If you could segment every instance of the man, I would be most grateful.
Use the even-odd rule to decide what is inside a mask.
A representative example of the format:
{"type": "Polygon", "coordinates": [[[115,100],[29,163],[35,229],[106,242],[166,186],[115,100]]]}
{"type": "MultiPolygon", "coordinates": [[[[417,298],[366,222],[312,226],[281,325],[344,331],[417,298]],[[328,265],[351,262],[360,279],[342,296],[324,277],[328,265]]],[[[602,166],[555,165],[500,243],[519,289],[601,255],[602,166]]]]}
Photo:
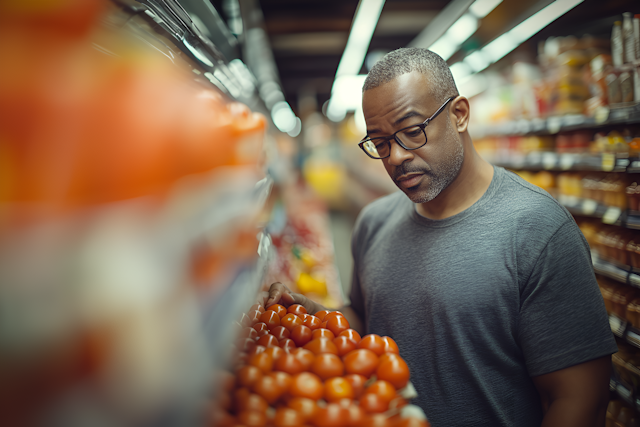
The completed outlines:
{"type": "MultiPolygon", "coordinates": [[[[468,100],[459,95],[447,65],[439,56],[425,49],[411,48],[391,52],[374,66],[364,84],[363,106],[368,136],[359,144],[369,157],[380,158],[393,181],[402,190],[371,203],[359,216],[352,239],[354,265],[351,305],[340,309],[359,331],[393,336],[408,363],[420,405],[433,426],[576,427],[604,426],[610,371],[610,355],[617,350],[591,264],[587,243],[569,213],[545,192],[501,168],[494,167],[477,155],[467,129],[470,112],[468,100]]],[[[263,296],[265,304],[301,302],[311,313],[325,308],[277,283],[263,296]]]]}

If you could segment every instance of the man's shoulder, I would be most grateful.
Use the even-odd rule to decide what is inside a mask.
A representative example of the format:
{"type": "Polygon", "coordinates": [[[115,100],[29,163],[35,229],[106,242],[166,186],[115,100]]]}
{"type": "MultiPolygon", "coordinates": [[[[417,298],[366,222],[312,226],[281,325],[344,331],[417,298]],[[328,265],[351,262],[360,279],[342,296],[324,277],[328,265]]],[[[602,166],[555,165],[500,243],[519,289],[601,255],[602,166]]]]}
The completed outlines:
{"type": "Polygon", "coordinates": [[[402,191],[396,191],[392,193],[379,198],[373,201],[363,208],[359,216],[361,220],[373,220],[386,218],[390,215],[398,210],[402,204],[403,200],[406,196],[402,191]]]}

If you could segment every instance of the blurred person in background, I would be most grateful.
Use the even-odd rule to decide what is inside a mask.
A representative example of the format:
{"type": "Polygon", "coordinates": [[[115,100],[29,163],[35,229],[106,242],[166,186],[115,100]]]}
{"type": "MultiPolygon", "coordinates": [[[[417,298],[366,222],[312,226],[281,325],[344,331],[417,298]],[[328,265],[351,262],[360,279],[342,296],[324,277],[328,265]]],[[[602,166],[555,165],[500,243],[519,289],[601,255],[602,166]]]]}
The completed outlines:
{"type": "MultiPolygon", "coordinates": [[[[392,336],[408,364],[418,396],[414,402],[422,408],[433,427],[475,426],[504,427],[554,426],[575,427],[604,426],[612,355],[617,349],[593,271],[588,245],[570,214],[547,193],[502,168],[493,166],[478,155],[468,132],[470,109],[468,100],[459,95],[448,65],[436,54],[426,49],[406,48],[389,53],[372,68],[363,87],[363,108],[368,135],[358,144],[371,159],[380,159],[400,191],[372,202],[359,215],[352,238],[354,269],[349,305],[339,309],[358,332],[392,336]]],[[[312,314],[326,308],[276,282],[258,298],[264,305],[300,303],[312,314]]]]}

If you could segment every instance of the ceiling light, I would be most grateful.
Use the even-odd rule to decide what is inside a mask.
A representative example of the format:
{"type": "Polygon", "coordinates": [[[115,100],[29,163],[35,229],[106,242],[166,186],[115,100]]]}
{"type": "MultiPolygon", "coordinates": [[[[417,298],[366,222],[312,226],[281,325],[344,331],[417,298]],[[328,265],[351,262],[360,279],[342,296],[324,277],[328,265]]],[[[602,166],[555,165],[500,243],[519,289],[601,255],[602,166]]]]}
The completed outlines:
{"type": "Polygon", "coordinates": [[[297,117],[295,118],[296,122],[295,125],[293,129],[287,132],[289,136],[293,137],[297,137],[300,133],[302,128],[301,123],[301,119],[297,117]]]}
{"type": "Polygon", "coordinates": [[[466,41],[478,28],[478,21],[476,17],[469,13],[465,13],[449,28],[445,34],[447,37],[455,42],[459,45],[466,41]]]}
{"type": "Polygon", "coordinates": [[[464,59],[464,63],[468,65],[475,73],[479,72],[483,70],[489,66],[491,62],[481,50],[476,51],[469,55],[464,59]]]}
{"type": "Polygon", "coordinates": [[[297,122],[296,117],[288,103],[282,101],[275,104],[271,112],[272,119],[276,127],[282,132],[289,132],[295,129],[297,122]]]}
{"type": "Polygon", "coordinates": [[[488,58],[490,58],[491,62],[496,62],[514,49],[519,45],[508,32],[500,36],[482,48],[482,50],[488,58]]]}
{"type": "Polygon", "coordinates": [[[460,83],[472,73],[472,69],[464,62],[458,62],[450,66],[450,70],[456,83],[460,83]]]}
{"type": "Polygon", "coordinates": [[[477,0],[469,7],[469,11],[475,15],[479,19],[481,19],[490,13],[497,6],[503,1],[501,0],[477,0]]]}
{"type": "Polygon", "coordinates": [[[510,31],[508,32],[520,43],[527,40],[561,16],[585,0],[556,0],[556,1],[547,6],[528,18],[510,31]]]}
{"type": "Polygon", "coordinates": [[[455,53],[459,46],[459,45],[448,38],[447,39],[446,34],[441,37],[432,45],[428,49],[434,52],[440,56],[446,61],[455,53]]]}

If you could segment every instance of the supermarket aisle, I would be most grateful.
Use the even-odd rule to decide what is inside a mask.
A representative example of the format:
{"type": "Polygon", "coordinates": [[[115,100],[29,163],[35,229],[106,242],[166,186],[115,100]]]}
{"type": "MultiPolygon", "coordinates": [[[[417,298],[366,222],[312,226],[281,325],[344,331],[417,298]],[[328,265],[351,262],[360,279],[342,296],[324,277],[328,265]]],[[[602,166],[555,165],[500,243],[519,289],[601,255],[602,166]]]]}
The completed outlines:
{"type": "Polygon", "coordinates": [[[340,280],[345,296],[348,297],[350,291],[353,262],[350,245],[351,238],[353,227],[355,223],[355,217],[349,213],[338,211],[332,211],[330,214],[330,226],[335,252],[335,261],[338,271],[340,280]]]}

